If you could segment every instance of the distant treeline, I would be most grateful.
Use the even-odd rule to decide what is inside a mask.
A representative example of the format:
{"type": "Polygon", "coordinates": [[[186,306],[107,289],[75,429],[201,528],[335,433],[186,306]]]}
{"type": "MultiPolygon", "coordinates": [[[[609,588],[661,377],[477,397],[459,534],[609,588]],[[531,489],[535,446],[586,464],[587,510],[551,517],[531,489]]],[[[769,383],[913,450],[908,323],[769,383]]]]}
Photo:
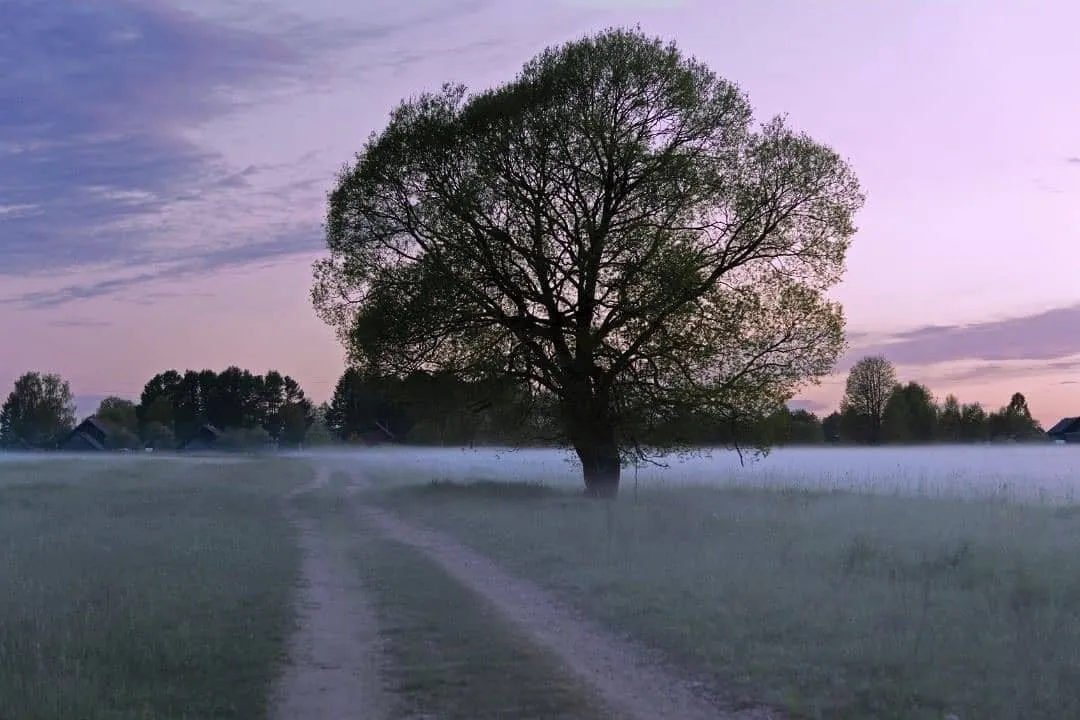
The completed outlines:
{"type": "MultiPolygon", "coordinates": [[[[107,428],[110,449],[175,448],[208,424],[222,431],[222,446],[236,448],[354,443],[388,440],[423,445],[554,445],[560,443],[558,405],[552,398],[525,393],[515,384],[499,379],[469,382],[445,374],[416,372],[404,378],[367,376],[348,368],[338,381],[330,401],[316,407],[293,378],[273,370],[261,375],[234,366],[221,371],[165,371],[147,381],[137,403],[117,396],[104,399],[93,415],[107,428]]],[[[822,418],[807,410],[782,407],[764,416],[715,419],[699,416],[653,428],[636,441],[657,446],[771,446],[782,445],[976,442],[1045,439],[1041,427],[1034,421],[1023,395],[1017,392],[1004,407],[990,413],[977,403],[962,404],[951,394],[939,405],[925,385],[895,382],[895,370],[883,357],[865,358],[852,370],[840,410],[822,418]]],[[[19,378],[0,410],[0,448],[41,449],[56,447],[77,425],[70,383],[55,375],[30,372],[19,378]]]]}

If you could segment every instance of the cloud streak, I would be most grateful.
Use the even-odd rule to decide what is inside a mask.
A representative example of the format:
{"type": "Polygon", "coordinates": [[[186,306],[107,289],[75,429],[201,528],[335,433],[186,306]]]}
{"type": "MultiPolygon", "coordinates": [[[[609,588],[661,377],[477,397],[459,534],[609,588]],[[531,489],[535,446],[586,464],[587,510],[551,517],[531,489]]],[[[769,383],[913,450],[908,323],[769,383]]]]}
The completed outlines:
{"type": "MultiPolygon", "coordinates": [[[[0,182],[0,275],[22,275],[89,266],[129,266],[175,259],[175,249],[163,248],[139,219],[151,218],[179,202],[211,192],[244,189],[255,167],[232,173],[222,168],[219,157],[189,137],[186,131],[200,122],[251,103],[253,89],[273,83],[282,86],[298,80],[314,55],[296,40],[216,24],[161,4],[116,0],[106,4],[71,1],[6,0],[0,32],[0,182]]],[[[298,39],[311,39],[312,28],[298,39]]]]}
{"type": "MultiPolygon", "coordinates": [[[[125,273],[88,283],[73,283],[46,290],[29,292],[0,299],[0,305],[8,305],[27,310],[39,310],[55,308],[75,301],[86,300],[144,289],[157,283],[177,281],[213,272],[278,261],[289,256],[311,253],[320,246],[319,240],[290,233],[270,240],[230,246],[201,253],[190,260],[159,264],[151,269],[125,273]]],[[[147,302],[173,295],[158,291],[138,293],[133,299],[138,302],[147,302]]],[[[77,321],[72,326],[86,326],[77,321]]]]}
{"type": "Polygon", "coordinates": [[[856,345],[850,355],[856,357],[873,354],[883,354],[897,364],[912,365],[926,365],[965,360],[994,362],[1020,360],[1049,361],[1080,354],[1080,304],[1052,309],[1026,316],[962,325],[927,326],[891,335],[888,341],[872,344],[856,345]]]}

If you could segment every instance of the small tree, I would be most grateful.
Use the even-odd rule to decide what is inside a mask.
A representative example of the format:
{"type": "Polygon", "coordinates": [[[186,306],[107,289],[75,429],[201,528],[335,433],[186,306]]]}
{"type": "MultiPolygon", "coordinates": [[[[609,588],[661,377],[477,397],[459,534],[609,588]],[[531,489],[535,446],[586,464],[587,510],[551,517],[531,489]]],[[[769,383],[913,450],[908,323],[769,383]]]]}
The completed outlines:
{"type": "Polygon", "coordinates": [[[686,439],[664,430],[706,423],[753,424],[783,405],[798,389],[830,372],[844,345],[842,310],[824,294],[841,276],[861,196],[856,178],[835,151],[787,128],[780,117],[755,127],[749,102],[739,88],[668,44],[633,31],[612,30],[542,52],[510,83],[474,96],[457,85],[401,103],[382,132],[372,137],[331,194],[327,225],[329,257],[316,263],[313,301],[319,315],[336,328],[354,364],[375,375],[407,376],[416,370],[441,371],[470,382],[499,377],[516,383],[522,396],[554,397],[562,442],[573,448],[582,464],[586,491],[599,497],[616,494],[623,459],[649,457],[648,438],[662,438],[668,447],[688,447],[686,439]]]}
{"type": "Polygon", "coordinates": [[[863,357],[852,368],[849,373],[841,406],[842,414],[858,423],[857,440],[874,444],[881,442],[886,406],[897,384],[895,368],[883,355],[863,357]]]}
{"type": "Polygon", "coordinates": [[[113,431],[123,430],[132,435],[136,435],[140,426],[135,403],[123,398],[111,396],[103,399],[94,415],[102,422],[113,431]]]}
{"type": "Polygon", "coordinates": [[[171,450],[176,448],[176,439],[172,430],[167,426],[160,422],[149,422],[143,426],[141,438],[146,447],[152,448],[155,450],[171,450]]]}
{"type": "Polygon", "coordinates": [[[939,417],[939,427],[938,438],[946,442],[956,442],[961,439],[963,418],[960,403],[955,395],[949,394],[946,398],[940,410],[939,417]]]}
{"type": "Polygon", "coordinates": [[[0,409],[0,445],[10,447],[52,448],[68,432],[75,427],[75,404],[69,383],[58,375],[28,372],[17,379],[12,390],[0,409]]]}

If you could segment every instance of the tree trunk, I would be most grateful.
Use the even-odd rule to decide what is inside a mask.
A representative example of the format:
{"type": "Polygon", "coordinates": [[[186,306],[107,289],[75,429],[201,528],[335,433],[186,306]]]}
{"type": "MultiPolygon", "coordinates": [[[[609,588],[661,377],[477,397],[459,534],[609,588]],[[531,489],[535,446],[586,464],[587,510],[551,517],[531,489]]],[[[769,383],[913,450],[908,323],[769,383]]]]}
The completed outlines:
{"type": "Polygon", "coordinates": [[[586,497],[611,499],[617,496],[621,470],[621,456],[610,398],[584,378],[576,378],[574,382],[568,383],[568,392],[562,399],[562,413],[568,438],[582,465],[586,497]]]}
{"type": "Polygon", "coordinates": [[[590,497],[611,499],[617,496],[621,472],[621,460],[618,447],[614,442],[598,441],[594,439],[593,442],[575,442],[575,450],[582,464],[585,487],[585,496],[590,497]]]}

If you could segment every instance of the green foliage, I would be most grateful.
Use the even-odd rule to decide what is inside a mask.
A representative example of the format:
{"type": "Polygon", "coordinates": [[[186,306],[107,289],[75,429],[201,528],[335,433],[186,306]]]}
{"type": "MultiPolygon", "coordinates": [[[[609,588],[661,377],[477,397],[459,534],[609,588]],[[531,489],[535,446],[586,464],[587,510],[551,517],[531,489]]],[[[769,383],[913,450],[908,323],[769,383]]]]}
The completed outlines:
{"type": "Polygon", "coordinates": [[[910,382],[905,385],[896,384],[885,406],[882,441],[896,443],[925,443],[933,441],[937,436],[938,410],[931,392],[927,387],[915,382],[910,382]]]}
{"type": "Polygon", "coordinates": [[[172,430],[167,426],[159,422],[150,422],[143,426],[142,433],[142,439],[148,447],[158,450],[167,450],[176,448],[176,439],[172,430]]]}
{"type": "Polygon", "coordinates": [[[158,441],[164,441],[159,428],[164,427],[176,438],[184,439],[193,435],[202,424],[209,423],[223,430],[261,428],[273,439],[295,444],[302,440],[313,419],[313,407],[295,379],[272,370],[263,376],[232,366],[219,373],[210,370],[178,372],[171,370],[155,375],[144,387],[137,410],[143,439],[150,443],[149,432],[155,433],[158,441]]]}
{"type": "Polygon", "coordinates": [[[836,153],[775,119],[754,127],[749,103],[739,88],[667,44],[634,31],[612,30],[544,51],[511,82],[476,96],[454,86],[401,103],[382,132],[372,137],[331,194],[327,223],[329,257],[316,263],[312,300],[320,316],[336,328],[353,362],[366,373],[404,378],[418,370],[448,373],[463,380],[509,379],[524,397],[550,397],[557,406],[559,439],[576,448],[585,468],[617,479],[619,453],[644,456],[643,438],[663,438],[667,446],[685,445],[681,430],[705,423],[760,422],[804,385],[828,374],[843,347],[843,312],[823,294],[839,280],[862,197],[850,168],[836,153]]]}
{"type": "Polygon", "coordinates": [[[263,427],[252,427],[250,428],[231,428],[223,431],[215,446],[219,449],[233,451],[253,451],[266,449],[272,445],[273,439],[263,427]]]}
{"type": "Polygon", "coordinates": [[[57,375],[29,372],[19,377],[0,409],[0,446],[17,449],[52,448],[68,432],[75,427],[75,405],[69,383],[57,375]]]}
{"type": "MultiPolygon", "coordinates": [[[[881,442],[887,404],[897,384],[895,368],[883,355],[863,357],[852,368],[849,373],[841,406],[842,425],[845,436],[856,441],[874,444],[881,442]]],[[[901,411],[894,408],[894,414],[901,411]]]]}
{"type": "Polygon", "coordinates": [[[106,438],[106,445],[107,449],[116,450],[130,450],[137,449],[143,446],[141,441],[137,434],[124,427],[116,427],[114,428],[109,428],[109,432],[106,438]]]}
{"type": "Polygon", "coordinates": [[[862,358],[851,370],[840,412],[826,418],[822,426],[825,437],[831,442],[872,443],[986,442],[991,441],[1045,441],[1044,429],[1033,419],[1024,394],[1015,393],[1007,405],[995,412],[988,413],[979,403],[961,404],[955,395],[949,394],[939,407],[928,387],[915,382],[899,385],[893,365],[883,356],[862,358]]]}
{"type": "Polygon", "coordinates": [[[109,449],[134,449],[140,447],[139,426],[137,407],[132,401],[117,397],[106,397],[101,402],[94,415],[108,430],[107,442],[109,449]]]}

